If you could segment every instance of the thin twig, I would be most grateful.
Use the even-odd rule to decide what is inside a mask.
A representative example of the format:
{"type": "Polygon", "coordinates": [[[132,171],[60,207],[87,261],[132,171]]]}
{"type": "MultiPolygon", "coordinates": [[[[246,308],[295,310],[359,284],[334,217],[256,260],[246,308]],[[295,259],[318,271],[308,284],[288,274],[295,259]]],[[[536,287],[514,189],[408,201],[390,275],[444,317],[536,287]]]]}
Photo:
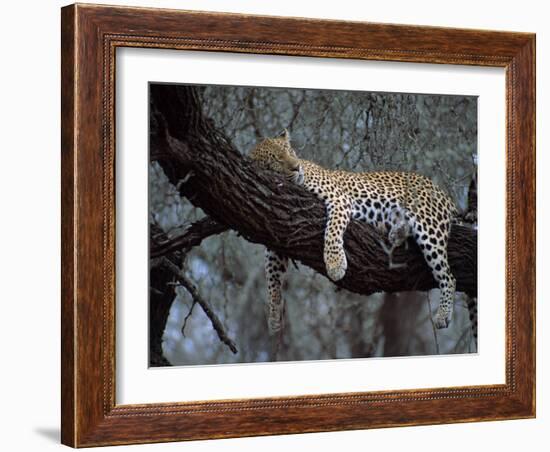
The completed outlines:
{"type": "Polygon", "coordinates": [[[183,324],[181,330],[182,336],[185,337],[185,328],[188,320],[192,314],[192,313],[197,302],[195,299],[193,299],[192,304],[189,310],[184,319],[183,324]]]}
{"type": "Polygon", "coordinates": [[[199,304],[204,312],[210,320],[213,327],[221,341],[227,345],[234,354],[239,353],[233,340],[228,337],[220,320],[213,310],[209,303],[204,299],[203,299],[194,285],[180,269],[172,262],[168,258],[163,258],[162,262],[164,266],[170,270],[182,285],[189,293],[195,302],[199,304]]]}

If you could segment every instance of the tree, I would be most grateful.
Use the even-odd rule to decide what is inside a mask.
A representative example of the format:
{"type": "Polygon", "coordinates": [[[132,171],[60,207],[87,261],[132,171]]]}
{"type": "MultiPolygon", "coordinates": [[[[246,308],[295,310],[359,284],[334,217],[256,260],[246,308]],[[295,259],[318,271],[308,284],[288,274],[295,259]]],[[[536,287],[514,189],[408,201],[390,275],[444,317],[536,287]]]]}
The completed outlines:
{"type": "MultiPolygon", "coordinates": [[[[197,87],[153,84],[150,88],[151,99],[150,159],[159,164],[180,195],[205,212],[207,216],[170,238],[159,234],[153,236],[151,248],[152,272],[160,265],[171,271],[175,284],[188,285],[193,282],[182,282],[178,264],[189,249],[200,244],[203,239],[230,229],[247,241],[264,245],[312,269],[319,274],[325,275],[322,251],[325,214],[323,203],[303,188],[286,182],[280,175],[259,168],[250,159],[238,152],[227,137],[204,112],[197,87]]],[[[395,261],[407,263],[406,271],[389,271],[387,254],[380,248],[378,232],[366,224],[352,221],[345,234],[345,247],[348,260],[348,269],[345,277],[334,284],[340,288],[363,295],[368,295],[378,292],[394,293],[414,290],[429,290],[437,286],[416,246],[395,250],[395,261]]],[[[448,250],[451,267],[457,281],[457,289],[473,297],[477,294],[477,233],[471,228],[453,224],[448,250]]],[[[167,314],[152,316],[151,330],[152,350],[158,351],[167,314]]],[[[165,278],[151,278],[153,290],[166,294],[165,278]]],[[[167,313],[170,306],[170,297],[165,297],[155,307],[155,312],[167,313]]],[[[229,339],[224,331],[218,332],[219,337],[229,339]]],[[[365,122],[372,121],[367,114],[365,122]]],[[[209,315],[214,326],[216,321],[209,315]]],[[[246,101],[253,106],[251,98],[246,101]]]]}

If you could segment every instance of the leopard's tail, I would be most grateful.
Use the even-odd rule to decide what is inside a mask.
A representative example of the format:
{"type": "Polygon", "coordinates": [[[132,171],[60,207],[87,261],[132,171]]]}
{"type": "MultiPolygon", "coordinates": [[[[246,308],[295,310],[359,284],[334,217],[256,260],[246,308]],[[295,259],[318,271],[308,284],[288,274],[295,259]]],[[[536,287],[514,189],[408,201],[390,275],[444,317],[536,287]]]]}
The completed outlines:
{"type": "Polygon", "coordinates": [[[472,333],[477,347],[478,329],[478,316],[477,301],[477,297],[469,297],[468,295],[467,300],[467,305],[469,313],[469,317],[471,326],[472,333]]]}

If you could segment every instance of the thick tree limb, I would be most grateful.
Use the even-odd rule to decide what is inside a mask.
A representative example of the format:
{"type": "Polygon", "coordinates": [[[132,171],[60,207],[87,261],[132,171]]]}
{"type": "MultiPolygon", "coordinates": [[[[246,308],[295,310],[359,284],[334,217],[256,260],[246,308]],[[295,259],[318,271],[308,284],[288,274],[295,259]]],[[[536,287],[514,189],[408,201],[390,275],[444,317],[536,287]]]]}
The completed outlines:
{"type": "MultiPolygon", "coordinates": [[[[233,148],[224,136],[203,117],[197,92],[193,87],[166,85],[151,85],[152,111],[155,117],[151,129],[151,159],[158,161],[174,185],[188,176],[188,181],[180,186],[180,193],[185,196],[196,206],[201,208],[217,222],[237,231],[249,241],[262,244],[325,275],[323,259],[323,233],[325,225],[325,209],[323,203],[303,188],[289,183],[277,174],[261,169],[233,148]]],[[[389,270],[387,256],[378,243],[378,234],[373,228],[363,223],[351,221],[344,238],[349,268],[344,278],[335,283],[338,287],[366,295],[376,292],[395,292],[411,290],[427,290],[437,286],[416,245],[395,251],[394,261],[407,263],[407,269],[389,270]]],[[[453,225],[448,250],[450,264],[457,281],[457,289],[475,297],[477,292],[477,232],[467,227],[453,225]]]]}

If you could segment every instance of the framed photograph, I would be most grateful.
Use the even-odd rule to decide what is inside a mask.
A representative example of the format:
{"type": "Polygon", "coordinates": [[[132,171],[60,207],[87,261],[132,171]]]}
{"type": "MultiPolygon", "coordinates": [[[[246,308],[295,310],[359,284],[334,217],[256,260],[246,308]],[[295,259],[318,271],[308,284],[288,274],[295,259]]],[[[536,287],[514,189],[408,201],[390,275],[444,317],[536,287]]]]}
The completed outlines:
{"type": "Polygon", "coordinates": [[[76,4],[62,8],[62,443],[79,447],[535,417],[535,38],[533,34],[76,4]]]}

